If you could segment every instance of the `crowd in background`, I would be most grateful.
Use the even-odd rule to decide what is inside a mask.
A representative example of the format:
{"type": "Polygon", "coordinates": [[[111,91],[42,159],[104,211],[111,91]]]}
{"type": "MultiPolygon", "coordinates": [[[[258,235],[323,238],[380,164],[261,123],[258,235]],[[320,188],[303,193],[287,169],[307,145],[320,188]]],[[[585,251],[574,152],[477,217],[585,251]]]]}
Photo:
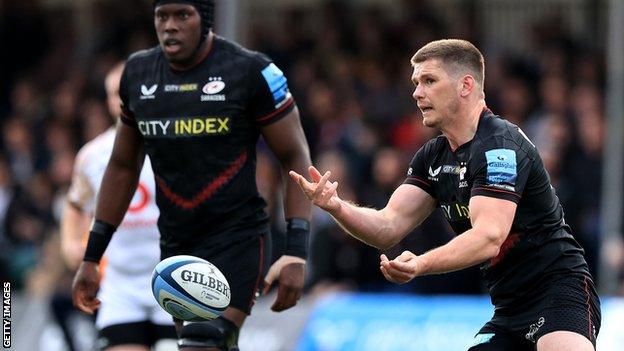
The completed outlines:
{"type": "MultiPolygon", "coordinates": [[[[69,287],[71,276],[60,260],[58,225],[77,149],[112,125],[104,100],[103,78],[108,69],[131,52],[156,45],[148,1],[97,1],[86,42],[70,8],[43,9],[37,0],[7,0],[0,3],[0,38],[3,45],[0,86],[0,277],[29,293],[46,296],[69,287]]],[[[388,16],[383,7],[351,7],[345,1],[320,2],[312,17],[308,9],[287,6],[278,23],[264,23],[261,18],[250,18],[246,46],[267,53],[287,75],[290,88],[297,101],[315,165],[322,171],[330,170],[339,183],[340,197],[368,206],[383,207],[393,190],[405,179],[406,166],[417,149],[438,132],[422,126],[420,114],[412,97],[410,57],[419,47],[432,40],[450,37],[469,39],[479,47],[482,39],[473,23],[451,24],[421,1],[404,1],[401,18],[388,16]]],[[[583,43],[569,33],[563,22],[547,18],[530,25],[531,51],[486,50],[486,101],[490,109],[522,127],[540,151],[574,234],[586,251],[591,270],[597,275],[600,238],[599,222],[601,170],[604,127],[604,53],[599,43],[583,43]]],[[[483,293],[477,268],[441,276],[422,277],[402,287],[385,282],[379,271],[379,251],[350,238],[321,210],[314,212],[308,287],[312,293],[334,289],[423,293],[483,293]]],[[[277,250],[284,235],[280,201],[281,179],[268,149],[261,146],[258,157],[258,182],[274,219],[274,242],[277,250]]],[[[407,249],[419,253],[448,241],[453,236],[442,215],[435,211],[431,218],[388,252],[391,257],[407,249]]]]}

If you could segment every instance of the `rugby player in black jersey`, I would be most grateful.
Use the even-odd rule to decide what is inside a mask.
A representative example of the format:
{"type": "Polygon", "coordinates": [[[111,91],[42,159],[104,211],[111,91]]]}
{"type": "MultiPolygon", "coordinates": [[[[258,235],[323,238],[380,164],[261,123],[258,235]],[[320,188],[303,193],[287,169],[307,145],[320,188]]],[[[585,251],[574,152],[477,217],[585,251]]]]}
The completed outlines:
{"type": "Polygon", "coordinates": [[[313,203],[331,214],[349,234],[370,245],[380,248],[389,248],[397,243],[437,207],[441,209],[458,236],[444,245],[420,255],[407,251],[392,260],[381,254],[380,269],[388,281],[403,284],[417,276],[448,272],[480,264],[495,310],[493,318],[479,331],[470,350],[535,350],[544,351],[567,350],[579,351],[594,350],[600,323],[600,303],[581,248],[574,239],[564,220],[562,209],[537,150],[518,127],[493,114],[486,106],[484,91],[484,62],[482,54],[471,43],[461,40],[439,40],[425,45],[412,58],[414,91],[413,96],[422,112],[424,125],[441,130],[442,135],[426,143],[416,154],[410,164],[405,182],[396,189],[385,208],[378,210],[360,207],[340,199],[337,192],[338,183],[330,181],[330,171],[322,175],[313,167],[309,168],[311,182],[295,171],[290,173],[313,203]]]}
{"type": "MultiPolygon", "coordinates": [[[[232,293],[230,305],[221,318],[208,322],[184,324],[176,320],[180,350],[236,350],[239,329],[250,312],[267,266],[266,241],[269,230],[264,200],[259,196],[255,178],[256,142],[261,135],[279,160],[286,179],[289,168],[303,173],[310,165],[309,151],[299,119],[299,114],[282,72],[263,54],[251,51],[212,33],[213,0],[154,0],[154,23],[160,46],[130,55],[119,86],[123,112],[117,127],[115,145],[101,185],[94,223],[90,233],[84,260],[75,277],[73,291],[74,303],[85,312],[92,313],[98,306],[98,263],[130,202],[145,155],[149,155],[157,184],[157,203],[161,213],[158,223],[161,239],[161,258],[184,254],[201,257],[215,264],[227,277],[232,293]]],[[[282,311],[295,305],[302,292],[309,226],[310,204],[294,182],[288,180],[284,193],[284,208],[288,232],[285,252],[270,268],[264,279],[264,291],[277,279],[279,286],[273,311],[282,311]]]]}

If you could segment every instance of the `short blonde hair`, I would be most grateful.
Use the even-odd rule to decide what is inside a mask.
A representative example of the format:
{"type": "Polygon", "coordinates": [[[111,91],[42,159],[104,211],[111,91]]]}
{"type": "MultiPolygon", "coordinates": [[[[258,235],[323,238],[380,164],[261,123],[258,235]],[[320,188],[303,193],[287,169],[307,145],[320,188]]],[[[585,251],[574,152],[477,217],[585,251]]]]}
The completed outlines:
{"type": "Polygon", "coordinates": [[[457,39],[444,39],[431,42],[419,49],[411,59],[411,65],[415,65],[431,59],[438,59],[447,64],[454,65],[463,70],[468,70],[473,76],[480,86],[484,87],[484,78],[485,74],[484,69],[485,66],[483,54],[469,41],[457,39]]]}

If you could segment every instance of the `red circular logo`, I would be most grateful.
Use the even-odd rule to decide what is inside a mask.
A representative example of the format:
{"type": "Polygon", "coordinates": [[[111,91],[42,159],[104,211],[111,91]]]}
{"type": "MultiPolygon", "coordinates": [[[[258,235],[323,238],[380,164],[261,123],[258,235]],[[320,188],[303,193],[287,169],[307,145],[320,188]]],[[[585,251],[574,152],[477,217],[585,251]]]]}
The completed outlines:
{"type": "Polygon", "coordinates": [[[138,212],[144,209],[147,205],[150,199],[150,194],[147,188],[143,183],[139,182],[137,189],[130,205],[127,212],[133,213],[138,212]]]}

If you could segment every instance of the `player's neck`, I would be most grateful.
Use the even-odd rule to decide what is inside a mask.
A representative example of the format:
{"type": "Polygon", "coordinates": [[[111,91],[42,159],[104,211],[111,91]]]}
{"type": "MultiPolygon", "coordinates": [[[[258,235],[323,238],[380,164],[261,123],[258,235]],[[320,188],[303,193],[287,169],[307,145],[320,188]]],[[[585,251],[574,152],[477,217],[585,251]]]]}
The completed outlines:
{"type": "Polygon", "coordinates": [[[199,64],[207,57],[211,50],[213,45],[214,39],[214,35],[212,31],[209,31],[207,37],[204,41],[198,48],[194,54],[187,62],[182,63],[178,63],[168,62],[171,68],[176,71],[185,71],[193,68],[199,64]]]}
{"type": "Polygon", "coordinates": [[[472,140],[477,130],[480,116],[486,105],[484,100],[480,100],[464,112],[460,112],[456,118],[454,118],[452,122],[441,128],[442,133],[446,136],[452,150],[454,151],[462,145],[472,140]]]}

